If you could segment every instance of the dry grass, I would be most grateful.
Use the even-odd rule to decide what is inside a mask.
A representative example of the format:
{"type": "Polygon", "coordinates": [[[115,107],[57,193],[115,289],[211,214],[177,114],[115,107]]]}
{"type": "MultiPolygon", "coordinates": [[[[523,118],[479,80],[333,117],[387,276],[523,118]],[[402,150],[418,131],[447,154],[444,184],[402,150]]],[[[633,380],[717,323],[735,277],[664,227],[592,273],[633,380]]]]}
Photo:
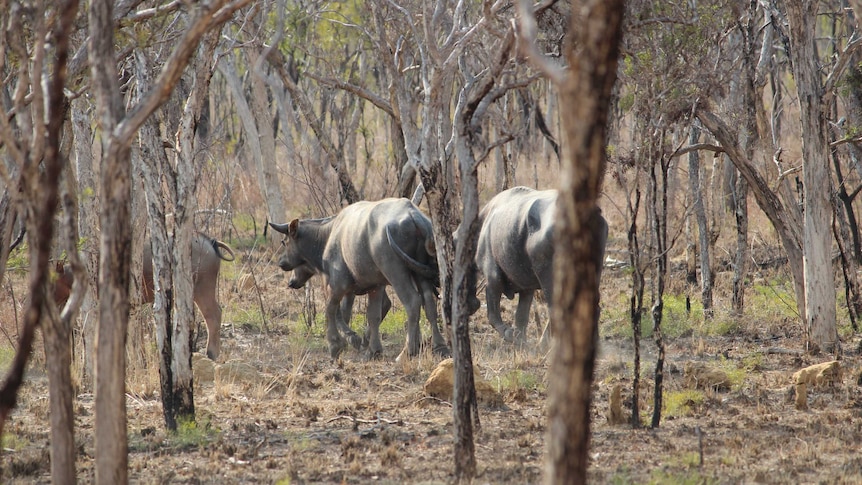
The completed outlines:
{"type": "MultiPolygon", "coordinates": [[[[172,436],[163,430],[157,373],[152,355],[140,360],[148,367],[130,367],[128,403],[131,475],[133,483],[447,483],[451,482],[452,414],[450,404],[422,396],[422,385],[439,360],[428,352],[398,364],[392,362],[404,343],[402,331],[394,327],[384,334],[384,360],[368,361],[353,349],[333,363],[323,343],[320,323],[309,330],[299,320],[302,292],[287,290],[276,267],[260,265],[254,274],[267,293],[267,325],[235,322],[242,309],[258,306],[256,296],[236,293],[228,283],[220,291],[226,309],[223,362],[236,361],[254,369],[257,377],[236,377],[196,386],[197,423],[172,436]]],[[[666,416],[659,430],[632,430],[629,424],[613,425],[607,422],[609,395],[616,384],[622,385],[623,413],[628,416],[631,397],[631,342],[625,338],[603,339],[595,378],[591,477],[595,483],[664,483],[813,482],[848,483],[862,479],[862,463],[851,445],[862,440],[862,393],[856,382],[861,359],[849,346],[842,365],[847,371],[835,386],[809,390],[807,411],[796,411],[790,391],[792,373],[818,360],[807,356],[767,352],[769,348],[801,348],[798,331],[764,341],[757,321],[741,321],[734,333],[718,336],[684,336],[668,340],[665,389],[666,416]],[[687,362],[706,362],[736,377],[729,389],[690,390],[682,371],[687,362]]],[[[503,344],[481,315],[473,324],[473,352],[485,378],[502,394],[504,405],[481,408],[482,426],[476,437],[480,483],[535,483],[540,481],[545,437],[546,354],[536,348],[537,325],[531,325],[531,344],[520,350],[503,344]]],[[[48,483],[46,453],[48,409],[44,359],[37,354],[4,443],[2,483],[48,483]]],[[[84,483],[93,480],[92,394],[84,393],[76,401],[79,476],[84,483]]],[[[644,341],[641,407],[645,423],[651,413],[654,354],[650,341],[644,341]]],[[[626,288],[625,270],[608,271],[603,290],[605,298],[626,288]]],[[[513,307],[508,301],[506,315],[511,319],[513,307]]]]}
{"type": "MultiPolygon", "coordinates": [[[[131,482],[136,483],[452,483],[452,411],[450,403],[422,396],[423,384],[439,360],[426,351],[415,359],[393,362],[403,345],[400,305],[393,296],[395,321],[383,327],[384,359],[369,361],[352,349],[336,362],[330,359],[323,337],[321,280],[314,280],[313,292],[288,290],[284,274],[272,263],[277,243],[253,248],[241,246],[237,262],[223,265],[220,299],[225,310],[221,363],[236,361],[251,367],[259,378],[232,378],[195,384],[196,423],[173,435],[164,432],[153,340],[146,311],[132,324],[127,378],[131,482]]],[[[787,302],[789,277],[784,267],[751,276],[746,317],[735,320],[726,315],[730,274],[719,271],[716,283],[716,319],[706,323],[698,315],[699,290],[686,287],[679,266],[673,264],[669,287],[665,374],[665,416],[658,430],[607,423],[611,391],[620,385],[623,417],[631,417],[633,354],[631,337],[626,335],[630,278],[626,269],[607,269],[603,282],[601,339],[593,393],[593,427],[590,476],[593,483],[862,483],[862,461],[854,444],[862,441],[862,389],[857,385],[862,366],[857,337],[844,329],[843,379],[830,387],[809,389],[806,411],[796,410],[791,390],[793,372],[824,359],[772,350],[802,348],[802,332],[787,302]],[[695,390],[685,385],[684,368],[688,362],[705,363],[726,373],[731,385],[695,390]],[[681,310],[686,294],[696,303],[691,316],[681,310]]],[[[475,434],[480,483],[520,484],[541,482],[546,428],[547,354],[536,347],[540,326],[534,321],[529,328],[530,345],[518,350],[502,343],[480,312],[472,326],[473,355],[484,377],[503,397],[503,406],[481,407],[481,430],[475,434]]],[[[39,340],[17,408],[3,438],[1,483],[49,483],[46,445],[49,441],[47,383],[39,340]]],[[[22,300],[25,273],[12,272],[0,295],[0,364],[8,365],[17,330],[15,310],[22,300]]],[[[93,482],[93,394],[84,389],[75,402],[79,479],[83,483],[93,482]]],[[[643,338],[641,353],[640,418],[647,424],[653,407],[652,385],[656,354],[651,338],[643,338]]],[[[617,194],[611,194],[602,202],[612,230],[609,256],[624,260],[625,241],[617,194]]],[[[759,256],[778,253],[777,242],[767,228],[751,237],[759,256]]],[[[715,254],[722,260],[733,248],[733,232],[724,227],[715,254]]],[[[752,206],[753,228],[770,227],[752,206]]],[[[513,320],[513,302],[504,301],[504,320],[513,320]]],[[[533,186],[532,175],[522,176],[515,182],[533,186]]],[[[537,304],[534,314],[542,321],[548,313],[537,304]]],[[[364,311],[364,298],[357,299],[357,314],[364,311]]],[[[491,174],[482,172],[483,184],[488,186],[491,174]]],[[[671,253],[677,262],[681,252],[676,247],[671,253]]],[[[540,176],[554,177],[550,169],[540,176]]]]}

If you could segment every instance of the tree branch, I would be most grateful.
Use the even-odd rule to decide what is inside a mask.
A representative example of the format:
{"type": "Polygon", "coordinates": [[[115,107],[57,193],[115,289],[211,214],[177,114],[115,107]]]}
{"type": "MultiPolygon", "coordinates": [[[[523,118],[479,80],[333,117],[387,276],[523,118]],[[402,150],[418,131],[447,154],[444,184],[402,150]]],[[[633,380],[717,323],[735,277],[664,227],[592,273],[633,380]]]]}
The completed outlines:
{"type": "Polygon", "coordinates": [[[536,42],[537,23],[533,12],[534,10],[530,5],[528,0],[518,0],[517,5],[517,10],[518,14],[515,29],[518,34],[519,47],[521,51],[535,68],[542,72],[551,80],[554,85],[561,85],[563,81],[565,73],[565,69],[554,63],[546,56],[538,50],[536,42]]]}
{"type": "Polygon", "coordinates": [[[834,91],[835,85],[846,69],[851,60],[854,58],[856,52],[862,43],[862,36],[858,36],[858,30],[854,32],[847,44],[840,54],[832,70],[827,77],[824,87],[824,96],[822,101],[823,105],[828,105],[835,94],[834,91]]]}
{"type": "Polygon", "coordinates": [[[351,93],[370,102],[382,110],[391,117],[396,118],[395,114],[390,103],[387,100],[365,88],[352,84],[348,82],[321,76],[315,73],[305,72],[306,76],[322,84],[351,93]]]}
{"type": "Polygon", "coordinates": [[[182,75],[189,60],[197,50],[201,38],[206,32],[229,19],[235,11],[249,4],[251,0],[235,0],[231,2],[224,0],[217,0],[208,7],[203,7],[194,21],[187,29],[161,71],[154,84],[154,89],[136,106],[132,109],[128,116],[119,123],[112,134],[117,142],[127,146],[131,143],[134,134],[151,114],[167,100],[173,87],[182,75]]]}

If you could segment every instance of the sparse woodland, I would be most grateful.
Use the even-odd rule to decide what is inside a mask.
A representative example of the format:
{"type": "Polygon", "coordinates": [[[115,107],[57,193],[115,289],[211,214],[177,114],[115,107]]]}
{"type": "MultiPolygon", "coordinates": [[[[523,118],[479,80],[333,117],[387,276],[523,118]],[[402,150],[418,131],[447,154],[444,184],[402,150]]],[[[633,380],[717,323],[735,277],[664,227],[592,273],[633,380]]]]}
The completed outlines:
{"type": "MultiPolygon", "coordinates": [[[[702,0],[675,2],[636,0],[433,2],[387,0],[25,1],[0,0],[0,278],[0,483],[862,483],[862,463],[855,445],[862,440],[862,241],[857,214],[862,208],[862,1],[702,0]],[[330,216],[356,201],[411,196],[431,219],[439,276],[439,314],[453,354],[454,381],[448,398],[426,394],[423,385],[441,359],[426,348],[417,358],[394,360],[405,340],[405,313],[397,297],[381,326],[384,357],[371,361],[352,348],[333,361],[323,339],[326,280],[318,275],[296,290],[276,264],[283,241],[267,225],[330,216]],[[493,195],[515,186],[558,190],[553,301],[535,299],[526,345],[507,343],[491,328],[484,308],[469,316],[468,270],[476,254],[480,209],[493,195]],[[213,361],[201,356],[208,333],[195,306],[192,253],[198,231],[224,242],[237,254],[220,272],[221,349],[213,361]],[[597,250],[588,227],[598,206],[611,227],[601,281],[588,263],[597,250]],[[151,242],[154,302],[144,304],[144,240],[151,242]],[[555,337],[550,349],[540,345],[539,335],[548,321],[555,337]],[[70,275],[67,295],[58,299],[58,282],[70,275]]],[[[362,333],[368,307],[359,293],[351,326],[362,333]]],[[[515,303],[504,300],[504,321],[513,321],[515,303]]]]}

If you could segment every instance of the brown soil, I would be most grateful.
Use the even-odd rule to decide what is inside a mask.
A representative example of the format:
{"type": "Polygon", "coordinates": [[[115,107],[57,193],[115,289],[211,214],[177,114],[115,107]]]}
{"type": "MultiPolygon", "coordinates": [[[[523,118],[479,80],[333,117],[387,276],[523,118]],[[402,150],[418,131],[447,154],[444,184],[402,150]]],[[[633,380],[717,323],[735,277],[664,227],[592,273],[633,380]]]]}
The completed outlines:
{"type": "MultiPolygon", "coordinates": [[[[393,363],[404,341],[399,331],[384,334],[384,359],[368,362],[352,348],[337,362],[329,358],[318,323],[309,336],[297,321],[302,292],[289,291],[277,271],[263,265],[255,275],[267,302],[267,333],[258,326],[225,323],[222,361],[238,359],[253,366],[264,378],[250,382],[197,383],[195,393],[198,426],[170,436],[164,429],[156,375],[152,368],[129,370],[128,418],[130,479],[134,483],[335,483],[452,483],[453,455],[452,409],[448,402],[423,396],[423,383],[440,359],[427,354],[406,363],[393,363]]],[[[694,361],[742,373],[741,380],[727,388],[699,390],[702,399],[691,398],[686,411],[664,416],[658,429],[607,424],[608,400],[614,385],[621,383],[625,415],[631,403],[632,343],[626,339],[602,340],[595,382],[590,478],[595,483],[862,483],[862,391],[858,384],[860,361],[856,340],[845,342],[841,378],[834,386],[808,389],[808,409],[800,412],[794,404],[791,376],[802,367],[830,359],[796,353],[803,343],[795,321],[776,335],[768,335],[752,320],[731,336],[706,338],[693,336],[667,341],[665,395],[686,389],[685,364],[694,361]]],[[[536,351],[534,325],[529,346],[520,351],[503,344],[481,316],[473,326],[474,354],[484,377],[501,390],[503,406],[481,406],[481,427],[475,438],[479,474],[476,483],[521,484],[542,482],[545,425],[547,355],[536,351]]],[[[2,483],[48,483],[47,380],[44,376],[44,356],[37,355],[3,443],[2,483]]],[[[79,481],[93,482],[93,394],[81,393],[75,403],[79,481]]],[[[641,420],[648,425],[652,409],[652,379],[656,356],[652,342],[642,342],[641,420]]],[[[254,294],[242,298],[229,288],[222,290],[227,315],[239,315],[238,308],[251,312],[260,305],[254,294]]],[[[604,291],[626,291],[626,272],[607,270],[604,291]]]]}

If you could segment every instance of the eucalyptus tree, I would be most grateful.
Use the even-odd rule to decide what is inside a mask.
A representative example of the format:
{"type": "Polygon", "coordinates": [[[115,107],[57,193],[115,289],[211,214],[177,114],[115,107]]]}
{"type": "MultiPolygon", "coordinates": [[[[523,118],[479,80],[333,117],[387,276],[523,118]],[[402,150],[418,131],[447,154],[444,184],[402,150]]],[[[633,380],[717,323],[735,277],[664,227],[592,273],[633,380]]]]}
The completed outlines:
{"type": "Polygon", "coordinates": [[[804,294],[806,309],[804,315],[810,351],[837,352],[838,340],[835,284],[823,284],[834,281],[834,275],[831,263],[832,236],[831,231],[832,202],[831,193],[831,174],[828,161],[829,151],[826,135],[826,114],[822,103],[824,89],[816,50],[815,27],[819,1],[801,3],[790,1],[785,2],[790,29],[791,47],[791,61],[800,105],[803,166],[803,180],[805,192],[803,213],[804,217],[803,252],[805,285],[804,294]]]}

